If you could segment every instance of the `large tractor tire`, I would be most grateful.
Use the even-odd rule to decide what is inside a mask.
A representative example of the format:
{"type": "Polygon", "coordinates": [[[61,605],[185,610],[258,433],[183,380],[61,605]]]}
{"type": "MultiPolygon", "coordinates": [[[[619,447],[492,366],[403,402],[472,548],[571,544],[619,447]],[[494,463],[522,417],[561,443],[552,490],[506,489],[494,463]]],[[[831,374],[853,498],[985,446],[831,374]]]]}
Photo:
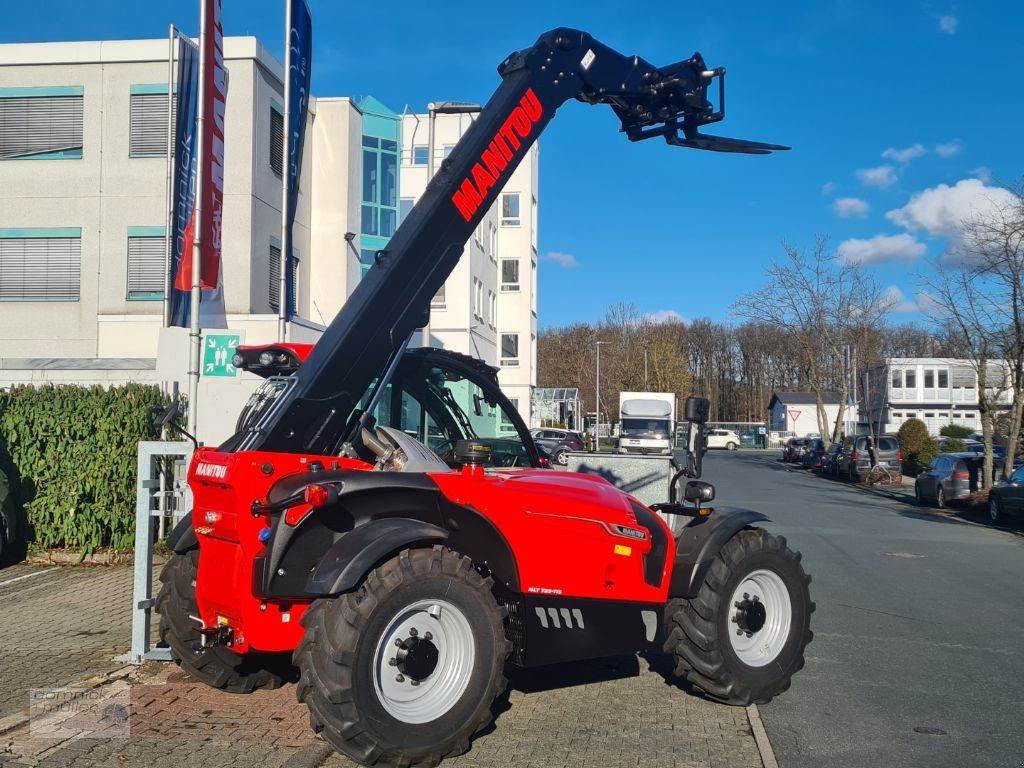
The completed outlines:
{"type": "Polygon", "coordinates": [[[212,687],[235,693],[249,693],[262,688],[273,689],[279,687],[293,672],[286,655],[250,653],[241,656],[222,646],[202,648],[197,624],[192,617],[198,614],[195,598],[195,587],[198,568],[199,549],[194,547],[184,553],[174,554],[166,564],[160,576],[162,584],[156,603],[156,609],[160,615],[159,633],[161,642],[169,647],[174,661],[190,676],[212,687]]]}
{"type": "Polygon", "coordinates": [[[813,637],[809,625],[814,606],[809,594],[810,578],[801,567],[799,554],[789,550],[783,537],[771,535],[759,528],[746,528],[731,538],[714,559],[696,597],[688,600],[672,599],[667,606],[666,625],[669,632],[664,649],[676,657],[675,674],[706,693],[712,699],[731,705],[763,704],[789,688],[792,676],[804,666],[804,649],[813,637]]]}
{"type": "Polygon", "coordinates": [[[444,758],[465,752],[473,735],[493,720],[492,704],[506,686],[503,670],[510,648],[503,629],[503,612],[491,592],[493,581],[477,572],[469,559],[437,545],[432,549],[405,550],[370,573],[356,591],[331,599],[316,600],[303,617],[306,635],[293,657],[301,672],[297,697],[309,707],[311,725],[335,749],[363,765],[432,767],[444,758]]]}

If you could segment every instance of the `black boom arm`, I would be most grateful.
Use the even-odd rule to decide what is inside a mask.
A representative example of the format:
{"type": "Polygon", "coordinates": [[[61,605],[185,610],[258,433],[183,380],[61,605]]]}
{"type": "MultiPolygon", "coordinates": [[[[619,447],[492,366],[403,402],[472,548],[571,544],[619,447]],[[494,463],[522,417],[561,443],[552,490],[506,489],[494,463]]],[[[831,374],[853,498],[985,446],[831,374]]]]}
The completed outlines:
{"type": "Polygon", "coordinates": [[[425,325],[430,302],[455,267],[469,238],[505,183],[562,104],[572,98],[591,104],[608,104],[617,115],[628,138],[633,141],[662,136],[670,144],[717,151],[762,154],[786,147],[698,134],[698,127],[724,118],[724,69],[708,70],[700,54],[660,69],[638,57],[623,55],[599,43],[585,32],[563,28],[543,34],[531,48],[510,55],[499,67],[502,83],[427,186],[426,190],[323,335],[303,366],[288,380],[288,388],[262,420],[227,443],[233,448],[333,454],[350,427],[349,419],[367,388],[383,374],[392,358],[415,328],[425,325]],[[707,90],[718,79],[719,111],[707,99],[707,90]]]}

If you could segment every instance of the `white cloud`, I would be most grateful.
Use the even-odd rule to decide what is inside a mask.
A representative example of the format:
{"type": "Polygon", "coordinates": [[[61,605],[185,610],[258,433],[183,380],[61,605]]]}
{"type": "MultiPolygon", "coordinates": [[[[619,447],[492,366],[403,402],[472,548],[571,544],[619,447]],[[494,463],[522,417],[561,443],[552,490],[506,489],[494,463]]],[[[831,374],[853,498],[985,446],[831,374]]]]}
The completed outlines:
{"type": "Polygon", "coordinates": [[[886,216],[889,220],[910,231],[923,231],[934,236],[954,236],[963,221],[991,209],[995,205],[1005,205],[1011,203],[1013,195],[1003,188],[987,186],[980,178],[961,179],[953,186],[943,184],[915,193],[904,207],[889,211],[886,216]]]}
{"type": "Polygon", "coordinates": [[[647,322],[658,324],[685,322],[683,317],[677,311],[670,309],[663,309],[653,312],[644,314],[643,319],[647,322]]]}
{"type": "Polygon", "coordinates": [[[934,148],[937,155],[942,158],[950,158],[959,154],[962,149],[962,143],[958,138],[951,141],[936,144],[934,148]]]}
{"type": "Polygon", "coordinates": [[[938,26],[941,31],[949,35],[955,35],[959,22],[959,18],[951,14],[946,14],[937,17],[938,26]]]}
{"type": "Polygon", "coordinates": [[[889,311],[894,313],[905,314],[921,312],[922,308],[923,293],[919,293],[915,300],[908,299],[900,288],[892,284],[885,290],[884,299],[889,306],[889,311]]]}
{"type": "Polygon", "coordinates": [[[992,172],[990,168],[983,166],[979,166],[970,171],[971,176],[981,181],[982,183],[987,184],[992,180],[992,172]]]}
{"type": "Polygon", "coordinates": [[[574,268],[579,266],[579,262],[576,257],[571,254],[554,251],[543,254],[542,259],[553,263],[562,268],[574,268]]]}
{"type": "Polygon", "coordinates": [[[924,255],[926,248],[912,236],[905,233],[895,235],[879,235],[867,239],[851,238],[841,243],[838,248],[838,256],[841,261],[852,264],[874,265],[888,263],[909,263],[924,255]]]}
{"type": "Polygon", "coordinates": [[[863,185],[878,188],[886,188],[891,186],[895,183],[897,179],[894,167],[890,165],[884,165],[876,167],[856,170],[856,176],[863,185]]]}
{"type": "Polygon", "coordinates": [[[902,164],[908,163],[912,160],[925,155],[927,151],[921,143],[916,143],[901,149],[893,148],[889,148],[884,151],[881,156],[885,159],[889,159],[902,164]]]}
{"type": "Polygon", "coordinates": [[[822,185],[821,193],[826,196],[831,194],[835,191],[837,184],[833,181],[828,181],[822,185]]]}
{"type": "Polygon", "coordinates": [[[870,207],[868,203],[862,199],[853,197],[838,198],[832,203],[832,207],[837,216],[841,218],[849,218],[854,217],[861,218],[867,215],[870,207]]]}

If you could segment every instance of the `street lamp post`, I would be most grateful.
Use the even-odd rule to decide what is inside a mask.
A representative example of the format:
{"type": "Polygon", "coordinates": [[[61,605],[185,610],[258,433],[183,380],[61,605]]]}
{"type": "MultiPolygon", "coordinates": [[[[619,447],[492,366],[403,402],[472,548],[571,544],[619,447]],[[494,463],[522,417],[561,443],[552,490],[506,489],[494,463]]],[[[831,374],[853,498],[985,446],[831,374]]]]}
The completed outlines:
{"type": "Polygon", "coordinates": [[[611,342],[595,340],[596,350],[596,372],[595,395],[595,435],[594,446],[595,452],[599,452],[600,448],[600,347],[611,343],[611,342]]]}

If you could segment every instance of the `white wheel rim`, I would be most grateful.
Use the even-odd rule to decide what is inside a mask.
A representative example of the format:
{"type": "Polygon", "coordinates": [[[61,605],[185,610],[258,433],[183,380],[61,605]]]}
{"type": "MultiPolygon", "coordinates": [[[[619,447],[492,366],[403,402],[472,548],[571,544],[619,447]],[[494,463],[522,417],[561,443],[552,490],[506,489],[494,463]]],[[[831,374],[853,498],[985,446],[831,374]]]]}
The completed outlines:
{"type": "Polygon", "coordinates": [[[738,585],[729,602],[729,623],[727,628],[732,648],[739,660],[750,667],[763,667],[775,660],[783,649],[789,637],[792,620],[792,605],[788,589],[782,579],[773,571],[759,569],[748,574],[738,585]],[[760,611],[749,607],[757,603],[763,606],[763,623],[754,620],[760,611]]]}
{"type": "Polygon", "coordinates": [[[460,700],[468,687],[475,659],[475,642],[469,622],[461,610],[449,602],[441,600],[420,600],[399,611],[389,623],[378,642],[373,661],[373,678],[377,697],[386,711],[397,720],[412,724],[428,723],[444,715],[460,700]],[[437,648],[437,660],[432,672],[415,684],[411,675],[402,674],[402,669],[392,663],[400,649],[396,642],[406,641],[413,636],[410,630],[415,630],[415,637],[420,640],[426,639],[437,648]]]}
{"type": "Polygon", "coordinates": [[[990,518],[993,520],[997,520],[999,516],[998,506],[996,500],[992,499],[989,504],[990,514],[990,518]]]}

